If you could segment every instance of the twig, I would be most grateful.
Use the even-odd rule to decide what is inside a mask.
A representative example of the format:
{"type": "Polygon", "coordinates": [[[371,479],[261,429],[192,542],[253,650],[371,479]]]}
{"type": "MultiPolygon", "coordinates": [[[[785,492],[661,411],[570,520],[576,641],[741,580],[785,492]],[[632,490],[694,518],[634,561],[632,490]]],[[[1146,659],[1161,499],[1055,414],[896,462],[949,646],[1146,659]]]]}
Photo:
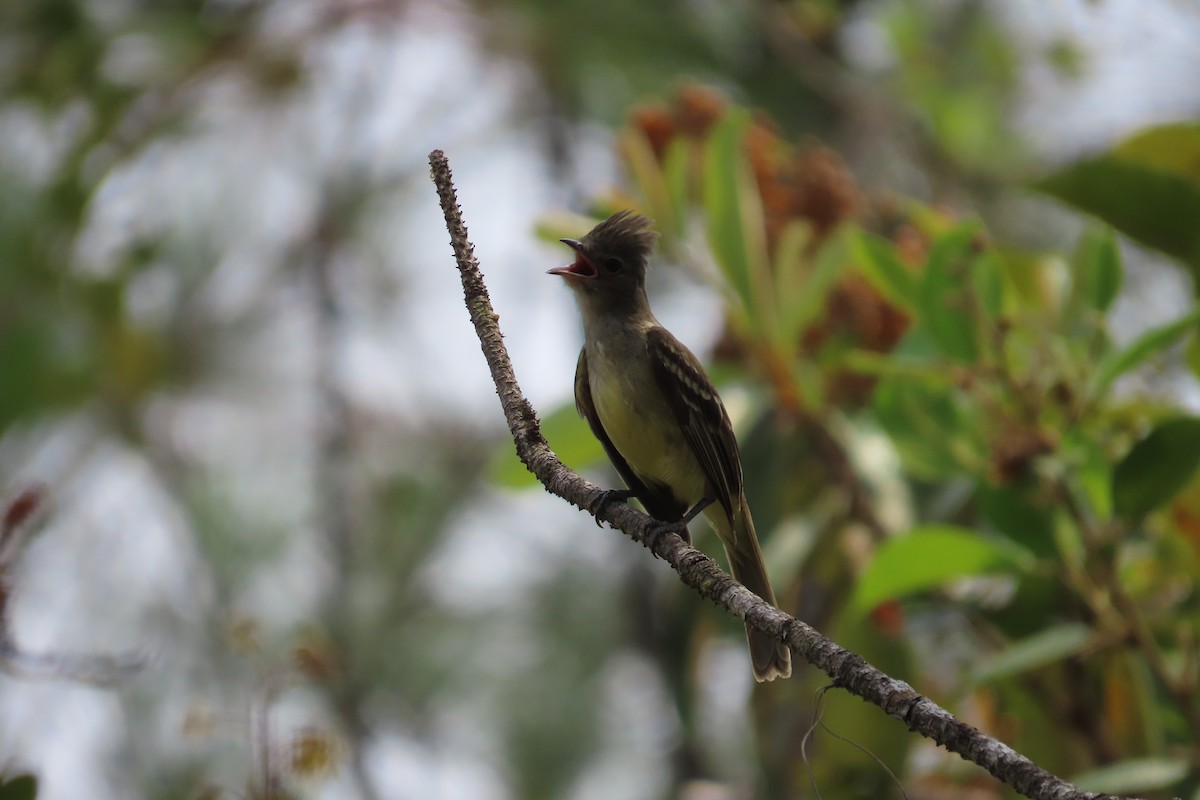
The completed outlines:
{"type": "MultiPolygon", "coordinates": [[[[1183,673],[1176,679],[1149,625],[1133,597],[1128,593],[1121,582],[1114,566],[1108,559],[1104,559],[1099,570],[1094,571],[1100,576],[1101,591],[1107,592],[1106,604],[1115,612],[1116,618],[1109,623],[1115,630],[1126,629],[1155,677],[1164,689],[1175,701],[1193,735],[1200,736],[1200,710],[1197,706],[1195,693],[1183,673]]],[[[1081,506],[1070,486],[1060,479],[1055,488],[1069,515],[1080,531],[1089,556],[1093,558],[1101,558],[1102,533],[1081,506]]],[[[1100,620],[1111,616],[1084,587],[1080,595],[1100,620]]]]}
{"type": "MultiPolygon", "coordinates": [[[[685,584],[747,624],[785,643],[795,654],[828,674],[834,684],[877,706],[913,730],[978,765],[1025,796],[1038,800],[1119,800],[1111,796],[1082,791],[1041,768],[1006,745],[955,719],[951,714],[901,681],[889,677],[859,656],[839,646],[809,626],[766,603],[723,572],[713,560],[672,534],[653,539],[653,552],[671,565],[685,584]]],[[[518,386],[487,291],[458,206],[449,163],[441,149],[430,153],[431,174],[437,189],[463,286],[466,305],[479,338],[519,457],[548,491],[585,510],[599,506],[596,518],[607,522],[646,547],[656,521],[626,504],[598,504],[602,490],[563,465],[542,435],[536,413],[518,386]]]]}

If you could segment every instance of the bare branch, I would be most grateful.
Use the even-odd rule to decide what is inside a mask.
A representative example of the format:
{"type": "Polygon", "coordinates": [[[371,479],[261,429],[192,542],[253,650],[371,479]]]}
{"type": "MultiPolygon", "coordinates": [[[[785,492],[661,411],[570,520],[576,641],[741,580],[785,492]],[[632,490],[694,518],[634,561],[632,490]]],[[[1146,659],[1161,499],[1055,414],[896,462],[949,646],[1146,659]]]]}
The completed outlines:
{"type": "MultiPolygon", "coordinates": [[[[1035,800],[1121,800],[1112,796],[1083,791],[1044,770],[1006,745],[962,722],[904,682],[889,677],[857,655],[834,643],[806,624],[772,606],[737,583],[710,558],[684,542],[678,535],[659,536],[652,551],[668,563],[685,584],[747,624],[785,643],[793,653],[825,672],[836,685],[875,705],[915,731],[981,767],[1022,794],[1035,800]]],[[[465,301],[493,378],[520,459],[548,491],[584,510],[595,507],[603,491],[561,463],[542,435],[536,413],[519,387],[457,202],[448,160],[440,149],[430,153],[431,174],[439,196],[464,289],[465,301]]],[[[626,504],[608,503],[594,515],[646,546],[655,521],[626,504]]]]}

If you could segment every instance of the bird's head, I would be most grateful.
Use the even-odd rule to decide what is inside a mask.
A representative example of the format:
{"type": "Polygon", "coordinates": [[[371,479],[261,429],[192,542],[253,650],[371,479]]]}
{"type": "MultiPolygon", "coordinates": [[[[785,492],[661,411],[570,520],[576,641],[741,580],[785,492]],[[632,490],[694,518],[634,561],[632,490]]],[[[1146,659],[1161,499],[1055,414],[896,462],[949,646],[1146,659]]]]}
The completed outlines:
{"type": "Polygon", "coordinates": [[[582,303],[608,309],[633,308],[644,295],[645,278],[648,261],[657,237],[650,220],[640,214],[627,210],[618,212],[599,224],[579,240],[565,239],[560,240],[575,251],[575,262],[547,271],[565,279],[582,303]]]}

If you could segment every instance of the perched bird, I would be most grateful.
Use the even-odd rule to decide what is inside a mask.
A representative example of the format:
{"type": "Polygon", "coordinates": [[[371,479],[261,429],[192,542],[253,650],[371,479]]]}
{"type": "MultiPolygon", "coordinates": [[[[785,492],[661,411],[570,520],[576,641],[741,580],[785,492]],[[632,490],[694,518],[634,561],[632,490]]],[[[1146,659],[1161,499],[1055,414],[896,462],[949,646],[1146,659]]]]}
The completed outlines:
{"type": "MultiPolygon", "coordinates": [[[[739,450],[728,414],[698,359],[655,319],[645,291],[646,268],[657,236],[646,216],[623,210],[601,223],[579,240],[561,239],[575,251],[575,262],[548,271],[564,278],[574,294],[583,321],[584,344],[578,360],[575,381],[576,405],[629,489],[610,491],[605,499],[636,497],[652,516],[690,542],[686,524],[702,511],[723,543],[734,577],[749,590],[775,605],[745,494],[739,450]]],[[[791,675],[790,651],[781,643],[750,628],[747,632],[754,676],[760,682],[791,675]]]]}

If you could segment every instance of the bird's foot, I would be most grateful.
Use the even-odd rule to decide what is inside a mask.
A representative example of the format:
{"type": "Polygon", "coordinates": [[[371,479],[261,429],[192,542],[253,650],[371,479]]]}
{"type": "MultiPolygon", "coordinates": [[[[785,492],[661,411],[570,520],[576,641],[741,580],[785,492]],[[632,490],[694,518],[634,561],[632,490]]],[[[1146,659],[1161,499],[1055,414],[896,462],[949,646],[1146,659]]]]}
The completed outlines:
{"type": "Polygon", "coordinates": [[[686,519],[673,522],[665,522],[657,521],[646,533],[643,539],[644,544],[650,549],[655,558],[659,557],[655,551],[664,537],[672,533],[679,535],[685,543],[690,543],[690,538],[686,519]]]}
{"type": "Polygon", "coordinates": [[[593,516],[597,527],[602,527],[601,521],[597,515],[611,502],[626,502],[635,495],[633,491],[626,489],[609,489],[601,492],[593,501],[588,504],[586,508],[593,516]]]}

